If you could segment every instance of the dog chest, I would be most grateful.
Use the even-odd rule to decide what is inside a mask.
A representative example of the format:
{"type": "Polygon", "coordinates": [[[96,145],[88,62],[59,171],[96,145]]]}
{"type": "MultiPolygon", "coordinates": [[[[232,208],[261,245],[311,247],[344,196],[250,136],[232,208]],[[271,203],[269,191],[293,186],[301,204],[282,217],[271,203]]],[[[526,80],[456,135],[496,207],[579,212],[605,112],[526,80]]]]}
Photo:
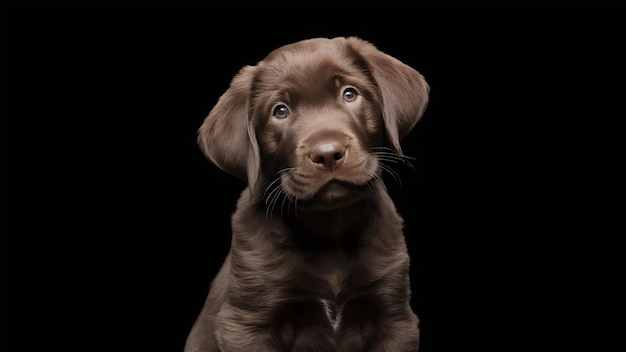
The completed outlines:
{"type": "Polygon", "coordinates": [[[319,299],[323,307],[327,318],[331,325],[335,334],[339,329],[341,324],[343,308],[343,305],[339,305],[334,301],[322,298],[319,299]]]}

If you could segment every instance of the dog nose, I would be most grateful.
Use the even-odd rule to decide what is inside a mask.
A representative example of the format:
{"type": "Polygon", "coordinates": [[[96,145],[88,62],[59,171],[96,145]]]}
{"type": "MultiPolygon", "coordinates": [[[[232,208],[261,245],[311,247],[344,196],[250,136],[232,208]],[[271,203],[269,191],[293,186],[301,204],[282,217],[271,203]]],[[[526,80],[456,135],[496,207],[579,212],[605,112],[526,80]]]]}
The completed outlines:
{"type": "Polygon", "coordinates": [[[318,168],[335,169],[340,166],[343,162],[346,153],[346,149],[343,145],[338,142],[324,142],[316,145],[311,151],[309,157],[318,168]]]}

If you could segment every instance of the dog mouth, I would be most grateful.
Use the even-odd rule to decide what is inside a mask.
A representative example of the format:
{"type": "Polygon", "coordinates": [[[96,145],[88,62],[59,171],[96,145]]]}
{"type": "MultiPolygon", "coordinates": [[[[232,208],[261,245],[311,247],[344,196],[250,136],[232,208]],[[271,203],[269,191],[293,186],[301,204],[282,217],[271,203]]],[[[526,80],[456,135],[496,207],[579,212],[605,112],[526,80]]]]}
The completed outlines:
{"type": "Polygon", "coordinates": [[[342,208],[358,202],[372,193],[372,183],[379,181],[379,164],[377,158],[367,158],[363,157],[345,161],[339,168],[311,168],[307,162],[303,166],[292,168],[286,168],[280,177],[280,188],[283,195],[299,209],[329,210],[342,208]]]}
{"type": "Polygon", "coordinates": [[[330,180],[313,194],[311,198],[304,200],[299,200],[298,205],[305,209],[329,210],[341,208],[351,205],[364,198],[370,191],[370,189],[367,184],[363,185],[359,185],[338,180],[330,180]]]}

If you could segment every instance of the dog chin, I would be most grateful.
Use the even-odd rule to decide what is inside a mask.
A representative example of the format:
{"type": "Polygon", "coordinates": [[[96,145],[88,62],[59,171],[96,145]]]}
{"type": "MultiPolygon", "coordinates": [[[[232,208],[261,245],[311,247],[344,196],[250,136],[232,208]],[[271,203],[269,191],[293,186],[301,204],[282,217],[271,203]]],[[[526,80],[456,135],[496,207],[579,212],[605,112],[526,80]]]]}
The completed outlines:
{"type": "Polygon", "coordinates": [[[370,191],[367,185],[357,185],[340,181],[332,180],[320,188],[309,200],[297,204],[305,209],[326,211],[343,208],[352,205],[365,197],[370,191]]]}

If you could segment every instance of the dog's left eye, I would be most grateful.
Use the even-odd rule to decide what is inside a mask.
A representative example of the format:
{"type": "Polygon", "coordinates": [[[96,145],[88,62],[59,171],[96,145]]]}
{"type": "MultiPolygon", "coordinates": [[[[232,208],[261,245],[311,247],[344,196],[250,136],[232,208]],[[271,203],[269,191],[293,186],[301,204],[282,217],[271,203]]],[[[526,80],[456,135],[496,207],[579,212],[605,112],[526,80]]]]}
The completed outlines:
{"type": "Polygon", "coordinates": [[[287,118],[290,114],[289,108],[286,105],[282,104],[278,104],[273,108],[272,112],[272,116],[278,119],[282,119],[287,118]]]}
{"type": "Polygon", "coordinates": [[[358,93],[356,89],[352,87],[348,87],[343,90],[342,96],[345,102],[352,102],[356,100],[358,96],[358,93]]]}

